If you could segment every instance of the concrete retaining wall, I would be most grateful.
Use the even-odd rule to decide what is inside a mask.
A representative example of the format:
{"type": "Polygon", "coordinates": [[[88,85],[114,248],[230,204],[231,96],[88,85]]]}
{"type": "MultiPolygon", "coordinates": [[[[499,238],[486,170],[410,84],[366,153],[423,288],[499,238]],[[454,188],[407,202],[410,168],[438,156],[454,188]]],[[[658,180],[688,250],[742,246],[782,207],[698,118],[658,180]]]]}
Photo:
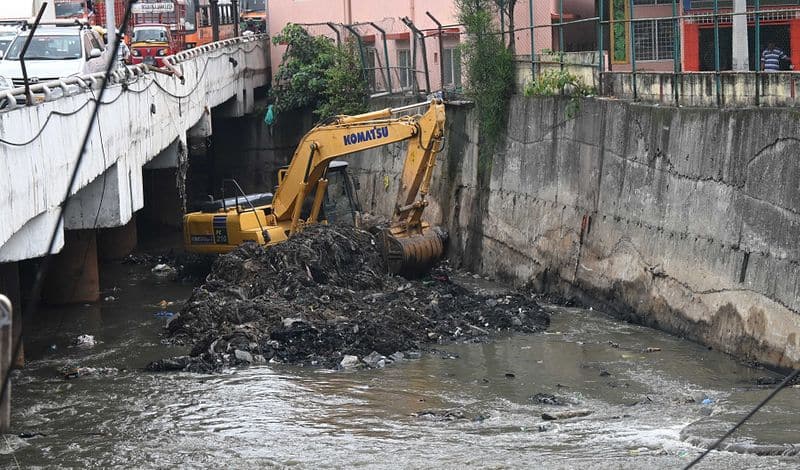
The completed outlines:
{"type": "MultiPolygon", "coordinates": [[[[728,107],[772,106],[797,106],[800,102],[800,74],[793,72],[756,73],[752,72],[721,72],[718,91],[716,72],[694,72],[683,74],[648,72],[638,72],[635,76],[636,90],[635,99],[647,102],[671,105],[677,104],[681,106],[728,107]]],[[[602,79],[602,95],[624,99],[634,100],[634,75],[629,72],[604,72],[602,79]]]]}
{"type": "MultiPolygon", "coordinates": [[[[507,141],[489,164],[479,162],[476,121],[469,107],[448,108],[449,147],[437,168],[428,218],[447,227],[451,233],[450,256],[456,264],[547,292],[581,300],[640,323],[663,329],[749,360],[780,366],[800,365],[800,195],[797,184],[800,179],[800,138],[794,109],[739,109],[670,108],[605,100],[583,100],[578,115],[568,118],[562,99],[518,97],[512,100],[507,141]]],[[[362,186],[361,197],[367,209],[390,214],[404,154],[402,146],[389,146],[352,160],[362,186]]]]}

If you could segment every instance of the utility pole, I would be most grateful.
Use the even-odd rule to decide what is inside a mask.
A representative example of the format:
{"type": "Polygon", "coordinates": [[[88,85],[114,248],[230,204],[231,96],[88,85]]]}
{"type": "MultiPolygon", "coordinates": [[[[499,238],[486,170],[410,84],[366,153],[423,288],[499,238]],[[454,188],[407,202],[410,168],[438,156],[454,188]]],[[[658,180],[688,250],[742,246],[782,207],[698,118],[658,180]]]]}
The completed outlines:
{"type": "Polygon", "coordinates": [[[115,10],[115,0],[105,0],[106,10],[106,17],[107,43],[110,45],[114,43],[116,37],[115,10]]]}
{"type": "Polygon", "coordinates": [[[211,20],[213,41],[216,42],[220,40],[219,21],[219,15],[218,4],[219,0],[209,0],[211,7],[211,20]]]}
{"type": "Polygon", "coordinates": [[[734,14],[732,20],[732,67],[733,71],[745,71],[749,70],[749,61],[748,38],[746,8],[746,0],[734,0],[734,14]]]}

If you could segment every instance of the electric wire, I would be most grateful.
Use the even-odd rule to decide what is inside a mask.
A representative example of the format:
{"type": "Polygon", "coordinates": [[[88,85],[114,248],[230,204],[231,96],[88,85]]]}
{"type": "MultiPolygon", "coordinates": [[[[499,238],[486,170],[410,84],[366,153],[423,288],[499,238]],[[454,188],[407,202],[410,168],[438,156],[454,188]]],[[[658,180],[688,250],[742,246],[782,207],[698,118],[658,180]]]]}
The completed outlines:
{"type": "Polygon", "coordinates": [[[764,406],[770,401],[785,387],[796,378],[800,375],[800,369],[798,369],[785,377],[783,381],[765,398],[759,403],[746,415],[712,445],[700,455],[686,466],[683,470],[688,470],[692,468],[704,458],[712,451],[716,449],[721,443],[731,435],[754,415],[764,406]]]}
{"type": "MultiPolygon", "coordinates": [[[[240,46],[234,51],[226,51],[220,54],[207,57],[201,74],[198,78],[193,88],[187,93],[183,95],[177,95],[168,90],[153,76],[150,83],[146,87],[141,90],[135,90],[130,88],[128,83],[122,83],[122,88],[119,93],[113,100],[106,102],[102,102],[103,105],[112,104],[119,100],[126,90],[137,94],[145,92],[154,84],[166,94],[175,99],[183,99],[192,95],[198,88],[206,74],[210,60],[225,56],[229,56],[241,51],[248,53],[252,52],[256,49],[262,46],[258,45],[247,50],[240,46]]],[[[51,111],[46,118],[44,123],[34,136],[23,142],[13,142],[0,138],[0,144],[16,147],[23,147],[31,144],[40,138],[53,116],[68,117],[77,114],[87,107],[92,100],[96,102],[96,98],[92,98],[84,102],[81,106],[74,110],[69,112],[57,111],[51,111]]],[[[93,90],[90,88],[93,96],[94,96],[93,90]]],[[[105,87],[106,79],[103,86],[105,87]]],[[[130,83],[135,83],[137,80],[130,83]]]]}
{"type": "MultiPolygon", "coordinates": [[[[20,321],[25,314],[34,314],[38,311],[44,278],[48,270],[58,235],[61,228],[67,204],[79,174],[80,167],[84,157],[98,114],[113,69],[116,65],[116,52],[125,33],[131,16],[132,6],[136,0],[131,0],[127,3],[119,33],[115,38],[114,43],[105,72],[103,81],[85,133],[82,142],[75,165],[70,177],[65,194],[59,207],[58,216],[52,231],[47,249],[42,262],[37,270],[30,299],[25,309],[20,312],[20,321]]],[[[4,397],[8,389],[11,375],[16,368],[15,362],[20,353],[22,342],[22,327],[16,340],[9,361],[9,365],[4,375],[0,392],[0,397],[4,397]]]]}
{"type": "MultiPolygon", "coordinates": [[[[23,147],[31,144],[40,138],[53,116],[68,117],[77,114],[87,107],[90,103],[94,102],[97,103],[97,99],[95,97],[88,99],[80,106],[74,110],[69,112],[55,111],[51,111],[46,118],[44,123],[34,136],[25,142],[13,142],[0,138],[0,143],[10,146],[17,147],[23,147]]],[[[102,105],[107,105],[112,104],[119,100],[124,93],[122,89],[119,94],[113,99],[111,101],[98,103],[102,105]]],[[[94,96],[93,89],[91,94],[94,96]]]]}

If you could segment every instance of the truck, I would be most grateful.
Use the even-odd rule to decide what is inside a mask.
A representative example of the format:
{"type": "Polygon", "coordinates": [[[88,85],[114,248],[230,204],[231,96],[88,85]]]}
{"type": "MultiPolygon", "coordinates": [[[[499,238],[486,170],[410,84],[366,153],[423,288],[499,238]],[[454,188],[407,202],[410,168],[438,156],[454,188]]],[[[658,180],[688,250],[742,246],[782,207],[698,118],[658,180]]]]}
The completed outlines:
{"type": "Polygon", "coordinates": [[[48,5],[44,12],[41,21],[53,23],[56,19],[55,9],[52,0],[0,0],[0,22],[5,23],[9,23],[27,21],[32,23],[35,19],[42,5],[47,3],[48,5]]]}
{"type": "MultiPolygon", "coordinates": [[[[279,171],[277,188],[274,193],[246,195],[234,181],[230,182],[237,191],[235,197],[212,200],[199,210],[184,216],[184,246],[187,251],[201,253],[227,253],[246,241],[266,246],[281,243],[311,224],[330,222],[331,205],[340,215],[342,206],[329,194],[331,174],[336,170],[335,159],[350,154],[364,156],[362,151],[399,142],[407,142],[407,150],[393,215],[389,224],[375,231],[389,273],[411,276],[425,272],[444,254],[445,232],[423,220],[422,215],[428,204],[426,199],[437,155],[443,148],[445,123],[445,106],[439,99],[422,103],[350,116],[341,115],[315,127],[301,139],[288,166],[279,171]],[[413,110],[426,107],[424,114],[403,115],[413,110]]],[[[354,190],[346,188],[338,194],[352,194],[354,190]]]]}

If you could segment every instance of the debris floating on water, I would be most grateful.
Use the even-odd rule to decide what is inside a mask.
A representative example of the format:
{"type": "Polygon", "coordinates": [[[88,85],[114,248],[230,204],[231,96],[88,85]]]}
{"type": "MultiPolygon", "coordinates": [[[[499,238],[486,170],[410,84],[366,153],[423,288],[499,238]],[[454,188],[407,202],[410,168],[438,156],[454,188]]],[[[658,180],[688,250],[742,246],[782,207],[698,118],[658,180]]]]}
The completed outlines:
{"type": "Polygon", "coordinates": [[[445,265],[434,269],[426,279],[410,280],[385,274],[384,262],[371,234],[351,227],[316,225],[308,228],[283,243],[267,248],[250,242],[218,258],[204,284],[196,289],[180,311],[167,326],[170,342],[194,345],[190,356],[153,362],[147,368],[152,371],[183,370],[198,372],[216,371],[223,367],[250,364],[238,351],[258,355],[270,362],[323,366],[329,368],[382,367],[395,360],[389,358],[401,351],[410,359],[425,344],[477,338],[503,331],[538,332],[548,327],[549,317],[528,294],[517,292],[494,295],[470,290],[452,281],[452,272],[445,265]]]}

